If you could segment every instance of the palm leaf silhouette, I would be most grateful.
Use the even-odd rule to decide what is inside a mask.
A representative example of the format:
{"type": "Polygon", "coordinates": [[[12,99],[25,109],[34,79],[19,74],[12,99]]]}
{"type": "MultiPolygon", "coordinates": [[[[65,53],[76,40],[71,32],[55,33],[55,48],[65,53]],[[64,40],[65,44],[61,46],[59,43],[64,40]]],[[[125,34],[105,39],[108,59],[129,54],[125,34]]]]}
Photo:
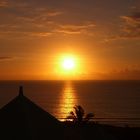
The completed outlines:
{"type": "Polygon", "coordinates": [[[94,116],[94,114],[92,113],[85,114],[85,112],[83,108],[79,105],[77,105],[74,107],[74,111],[71,111],[67,117],[68,120],[71,120],[76,123],[80,124],[84,122],[86,122],[86,123],[90,121],[94,116]]]}

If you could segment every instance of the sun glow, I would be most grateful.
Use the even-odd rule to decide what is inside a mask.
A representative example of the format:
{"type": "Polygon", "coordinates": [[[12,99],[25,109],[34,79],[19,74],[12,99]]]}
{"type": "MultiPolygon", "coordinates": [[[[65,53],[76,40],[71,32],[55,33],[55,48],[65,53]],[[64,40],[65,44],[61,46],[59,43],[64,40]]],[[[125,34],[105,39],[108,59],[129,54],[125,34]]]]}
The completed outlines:
{"type": "Polygon", "coordinates": [[[56,61],[55,65],[56,64],[54,67],[55,67],[56,76],[62,79],[77,79],[79,78],[81,74],[83,69],[82,70],[81,63],[81,59],[80,59],[81,57],[77,54],[59,54],[56,58],[55,62],[56,61]]]}
{"type": "Polygon", "coordinates": [[[62,65],[65,70],[71,70],[75,68],[75,63],[74,58],[70,57],[65,57],[67,58],[64,58],[62,65]]]}

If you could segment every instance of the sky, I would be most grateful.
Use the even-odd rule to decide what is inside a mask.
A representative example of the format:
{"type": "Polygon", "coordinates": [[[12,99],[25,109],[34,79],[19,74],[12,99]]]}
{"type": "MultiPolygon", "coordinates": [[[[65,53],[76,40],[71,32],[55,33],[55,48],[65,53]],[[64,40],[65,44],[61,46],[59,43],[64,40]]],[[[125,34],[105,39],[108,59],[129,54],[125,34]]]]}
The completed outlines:
{"type": "Polygon", "coordinates": [[[0,0],[0,80],[46,80],[77,79],[85,80],[89,79],[104,80],[140,80],[140,0],[64,0],[0,0]],[[60,57],[66,55],[64,56],[72,55],[77,61],[77,67],[74,72],[66,73],[60,68],[60,57]]]}

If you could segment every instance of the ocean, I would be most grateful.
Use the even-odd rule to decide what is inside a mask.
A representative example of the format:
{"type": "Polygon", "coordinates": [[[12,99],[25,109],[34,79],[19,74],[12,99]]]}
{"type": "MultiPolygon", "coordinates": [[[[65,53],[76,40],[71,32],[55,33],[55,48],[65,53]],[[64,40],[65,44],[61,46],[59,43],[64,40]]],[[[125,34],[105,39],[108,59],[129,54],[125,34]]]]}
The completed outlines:
{"type": "Polygon", "coordinates": [[[128,125],[135,125],[140,126],[140,81],[0,81],[0,108],[1,108],[16,96],[18,95],[19,86],[22,85],[24,89],[24,95],[48,112],[50,113],[60,120],[64,120],[68,116],[70,111],[72,111],[75,105],[81,105],[84,109],[86,113],[93,112],[95,115],[94,121],[101,123],[119,124],[128,125]]]}

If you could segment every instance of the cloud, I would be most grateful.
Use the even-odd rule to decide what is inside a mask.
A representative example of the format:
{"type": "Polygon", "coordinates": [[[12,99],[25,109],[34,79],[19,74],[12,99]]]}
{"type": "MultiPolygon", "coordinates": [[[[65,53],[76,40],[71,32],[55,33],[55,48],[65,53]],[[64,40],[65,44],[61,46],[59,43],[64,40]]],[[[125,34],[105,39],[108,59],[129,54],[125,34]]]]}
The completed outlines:
{"type": "MultiPolygon", "coordinates": [[[[20,0],[22,1],[14,0],[6,0],[2,3],[1,1],[1,5],[6,5],[9,7],[4,7],[1,12],[0,15],[0,37],[1,39],[5,38],[11,39],[26,38],[43,37],[47,37],[54,34],[75,35],[83,34],[90,35],[93,33],[93,29],[95,28],[95,23],[93,22],[80,21],[80,24],[77,23],[78,20],[72,21],[67,20],[67,9],[61,8],[58,6],[51,6],[52,2],[40,1],[32,0],[28,1],[24,0],[26,1],[20,0]],[[60,18],[58,17],[61,16],[60,18]]],[[[87,21],[90,21],[89,18],[87,21]]]]}
{"type": "Polygon", "coordinates": [[[13,58],[15,57],[4,56],[0,56],[0,61],[7,61],[15,59],[13,58]]]}
{"type": "Polygon", "coordinates": [[[23,32],[19,31],[14,31],[16,32],[10,31],[6,31],[8,32],[2,32],[4,33],[0,32],[0,39],[12,40],[15,39],[30,39],[28,40],[33,39],[35,39],[45,37],[51,36],[53,33],[49,32],[41,32],[37,31],[31,32],[27,31],[25,32],[21,31],[23,32]]]}
{"type": "Polygon", "coordinates": [[[130,15],[128,16],[121,16],[120,18],[122,21],[120,25],[120,28],[119,28],[117,33],[114,35],[112,35],[106,38],[104,41],[107,42],[115,40],[120,40],[125,39],[123,40],[134,39],[139,40],[140,38],[140,12],[135,12],[130,15]]]}
{"type": "Polygon", "coordinates": [[[63,14],[63,12],[55,9],[46,8],[40,7],[36,7],[29,5],[25,3],[22,6],[22,3],[18,3],[14,5],[14,3],[9,3],[10,7],[6,7],[1,11],[0,16],[0,38],[5,38],[7,37],[9,39],[17,38],[38,37],[46,37],[50,35],[52,35],[53,27],[54,29],[55,23],[54,18],[58,16],[63,14]],[[51,19],[52,18],[54,19],[51,19]]]}
{"type": "Polygon", "coordinates": [[[66,34],[69,35],[77,35],[83,33],[80,31],[74,31],[70,30],[72,31],[69,30],[57,29],[56,28],[55,32],[60,33],[66,34]]]}
{"type": "Polygon", "coordinates": [[[71,35],[76,34],[74,35],[79,34],[86,33],[87,34],[89,30],[90,30],[94,29],[95,25],[94,23],[85,23],[87,24],[78,25],[74,25],[66,24],[57,26],[59,27],[54,31],[58,33],[71,34],[71,35]]]}
{"type": "Polygon", "coordinates": [[[8,6],[8,2],[6,1],[0,1],[0,8],[3,7],[7,7],[8,6]]]}
{"type": "Polygon", "coordinates": [[[116,79],[114,80],[140,80],[140,68],[124,68],[123,70],[123,68],[119,70],[117,69],[115,69],[109,72],[98,72],[93,74],[95,75],[92,75],[96,78],[97,77],[98,79],[102,79],[103,81],[103,79],[107,80],[107,79],[112,80],[116,79]]]}
{"type": "Polygon", "coordinates": [[[137,68],[137,69],[130,68],[132,69],[128,68],[124,68],[126,69],[123,69],[119,71],[115,71],[110,74],[112,75],[116,78],[119,77],[117,78],[126,79],[134,79],[132,80],[136,79],[140,79],[140,69],[137,68]]]}
{"type": "Polygon", "coordinates": [[[54,33],[48,32],[34,32],[36,33],[32,33],[29,35],[36,37],[47,37],[52,35],[54,33]]]}
{"type": "Polygon", "coordinates": [[[84,22],[83,24],[63,24],[52,19],[49,18],[62,14],[62,12],[58,11],[54,11],[44,12],[44,9],[39,9],[39,14],[38,12],[34,15],[30,14],[26,16],[16,15],[14,15],[14,19],[12,15],[10,15],[10,20],[12,16],[13,20],[0,25],[0,38],[5,38],[7,37],[8,39],[19,38],[24,38],[43,37],[47,37],[54,34],[61,34],[72,35],[87,34],[85,35],[91,34],[96,25],[91,21],[84,22]],[[16,25],[15,23],[16,21],[16,25]]]}
{"type": "Polygon", "coordinates": [[[57,16],[62,14],[64,12],[58,11],[52,11],[54,12],[49,12],[48,11],[47,16],[52,17],[57,16]]]}
{"type": "Polygon", "coordinates": [[[122,29],[122,33],[121,33],[120,37],[125,39],[126,38],[135,39],[139,39],[140,37],[140,12],[136,12],[131,15],[129,16],[121,16],[122,21],[123,19],[123,24],[121,28],[122,29]]]}

